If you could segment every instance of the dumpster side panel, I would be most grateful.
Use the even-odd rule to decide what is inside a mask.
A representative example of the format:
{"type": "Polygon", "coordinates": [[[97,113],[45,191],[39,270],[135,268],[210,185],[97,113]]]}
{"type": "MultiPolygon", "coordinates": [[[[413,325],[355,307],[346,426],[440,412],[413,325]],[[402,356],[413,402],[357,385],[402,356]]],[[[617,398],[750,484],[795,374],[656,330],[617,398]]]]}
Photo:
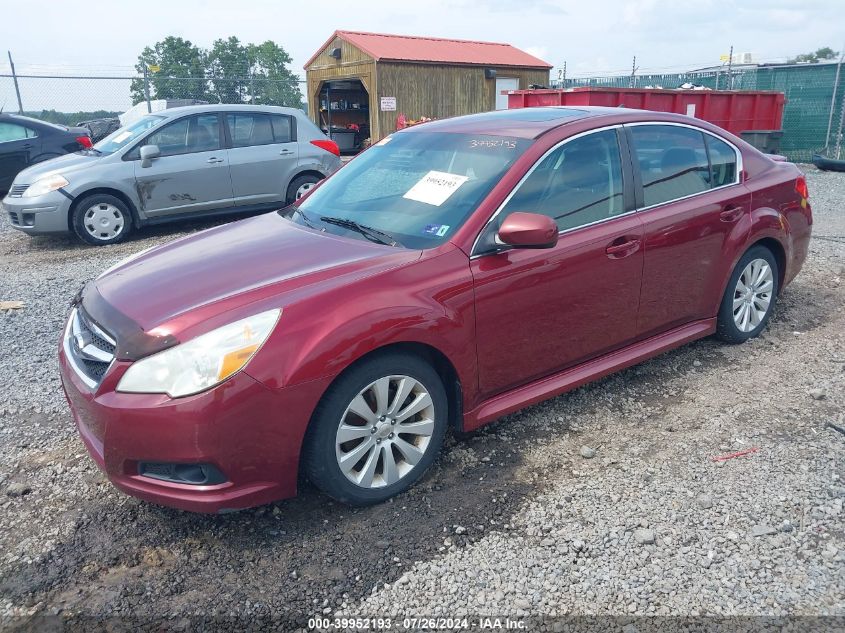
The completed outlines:
{"type": "Polygon", "coordinates": [[[652,89],[601,88],[582,87],[565,90],[521,90],[509,95],[509,107],[570,106],[596,106],[619,107],[685,114],[710,122],[736,135],[749,130],[781,130],[785,97],[783,93],[768,91],[719,91],[652,89]]]}

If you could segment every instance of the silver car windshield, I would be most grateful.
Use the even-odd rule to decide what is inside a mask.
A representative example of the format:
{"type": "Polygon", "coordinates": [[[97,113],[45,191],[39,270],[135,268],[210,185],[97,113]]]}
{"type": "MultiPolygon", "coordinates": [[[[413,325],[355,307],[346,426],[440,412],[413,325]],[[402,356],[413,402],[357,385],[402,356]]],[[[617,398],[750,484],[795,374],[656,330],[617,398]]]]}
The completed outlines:
{"type": "Polygon", "coordinates": [[[103,154],[111,154],[123,148],[139,138],[144,132],[162,121],[164,117],[152,115],[148,115],[128,125],[117,130],[94,145],[94,148],[103,154]]]}

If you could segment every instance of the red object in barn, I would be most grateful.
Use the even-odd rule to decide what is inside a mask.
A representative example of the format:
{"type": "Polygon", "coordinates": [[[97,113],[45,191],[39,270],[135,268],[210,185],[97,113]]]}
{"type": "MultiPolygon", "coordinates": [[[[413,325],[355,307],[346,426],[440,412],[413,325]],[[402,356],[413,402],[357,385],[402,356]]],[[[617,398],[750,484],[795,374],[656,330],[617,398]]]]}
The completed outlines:
{"type": "Polygon", "coordinates": [[[543,89],[512,91],[508,93],[508,109],[544,106],[598,106],[619,107],[685,114],[710,122],[738,136],[744,131],[755,130],[781,130],[783,111],[786,101],[784,93],[772,91],[740,91],[684,90],[649,88],[641,89],[581,87],[563,90],[543,89]]]}

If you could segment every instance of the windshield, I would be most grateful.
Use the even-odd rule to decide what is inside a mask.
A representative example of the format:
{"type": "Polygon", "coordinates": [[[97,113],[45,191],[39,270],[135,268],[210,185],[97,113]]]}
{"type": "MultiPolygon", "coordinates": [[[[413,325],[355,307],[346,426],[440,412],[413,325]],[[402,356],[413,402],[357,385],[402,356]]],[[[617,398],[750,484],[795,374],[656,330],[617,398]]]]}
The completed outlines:
{"type": "Polygon", "coordinates": [[[94,148],[104,154],[111,154],[121,149],[136,140],[146,131],[164,119],[160,116],[148,115],[124,127],[123,126],[94,145],[94,148]]]}
{"type": "Polygon", "coordinates": [[[387,137],[352,161],[302,202],[290,219],[295,222],[366,240],[366,235],[350,226],[350,221],[385,234],[397,244],[409,248],[429,248],[448,240],[464,222],[507,170],[530,144],[530,140],[510,137],[415,131],[387,137]]]}

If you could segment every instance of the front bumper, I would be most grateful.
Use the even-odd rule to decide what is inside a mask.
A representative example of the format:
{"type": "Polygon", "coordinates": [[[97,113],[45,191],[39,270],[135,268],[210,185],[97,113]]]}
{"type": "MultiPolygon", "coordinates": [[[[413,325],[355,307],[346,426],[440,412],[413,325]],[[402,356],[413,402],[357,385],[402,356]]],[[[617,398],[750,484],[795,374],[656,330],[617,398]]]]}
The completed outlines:
{"type": "Polygon", "coordinates": [[[12,227],[33,235],[68,233],[69,229],[69,216],[72,199],[58,190],[39,196],[30,198],[6,196],[2,202],[3,209],[7,213],[12,227]]]}
{"type": "Polygon", "coordinates": [[[114,390],[130,363],[115,361],[99,385],[92,390],[80,378],[70,365],[63,349],[60,353],[60,368],[63,386],[76,424],[89,453],[116,487],[127,494],[155,503],[195,512],[216,513],[246,508],[293,496],[296,492],[300,448],[308,422],[324,387],[321,381],[274,391],[242,372],[209,391],[183,398],[172,399],[165,395],[119,393],[114,390]],[[196,485],[163,481],[138,474],[141,461],[214,465],[224,476],[225,482],[212,485],[196,485]]]}

